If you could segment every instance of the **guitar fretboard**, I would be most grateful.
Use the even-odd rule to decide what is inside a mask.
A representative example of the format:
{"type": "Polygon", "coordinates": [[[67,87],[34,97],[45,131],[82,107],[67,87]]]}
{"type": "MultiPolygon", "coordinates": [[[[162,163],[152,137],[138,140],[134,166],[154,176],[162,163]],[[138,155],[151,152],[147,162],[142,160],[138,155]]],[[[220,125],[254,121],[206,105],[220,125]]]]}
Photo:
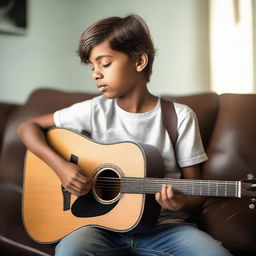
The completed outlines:
{"type": "Polygon", "coordinates": [[[142,178],[138,178],[128,177],[121,179],[121,192],[124,193],[149,194],[153,194],[161,191],[162,185],[171,185],[175,193],[179,194],[190,195],[208,196],[225,197],[241,197],[241,186],[240,181],[231,181],[209,180],[200,180],[178,179],[170,179],[142,178]]]}

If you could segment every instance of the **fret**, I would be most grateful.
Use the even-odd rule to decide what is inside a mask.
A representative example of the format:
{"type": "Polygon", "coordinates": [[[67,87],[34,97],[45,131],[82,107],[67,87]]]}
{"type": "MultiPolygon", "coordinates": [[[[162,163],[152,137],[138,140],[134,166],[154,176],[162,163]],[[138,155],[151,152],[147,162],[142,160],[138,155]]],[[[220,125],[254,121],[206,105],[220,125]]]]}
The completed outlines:
{"type": "Polygon", "coordinates": [[[201,186],[200,191],[201,192],[200,195],[207,195],[208,193],[208,184],[209,183],[205,182],[206,183],[200,182],[200,188],[201,186]]]}
{"type": "Polygon", "coordinates": [[[237,192],[237,197],[240,198],[241,198],[241,181],[235,182],[239,185],[236,186],[238,187],[237,192]]]}
{"type": "Polygon", "coordinates": [[[202,189],[203,187],[201,181],[200,183],[200,195],[202,195],[202,189]]]}

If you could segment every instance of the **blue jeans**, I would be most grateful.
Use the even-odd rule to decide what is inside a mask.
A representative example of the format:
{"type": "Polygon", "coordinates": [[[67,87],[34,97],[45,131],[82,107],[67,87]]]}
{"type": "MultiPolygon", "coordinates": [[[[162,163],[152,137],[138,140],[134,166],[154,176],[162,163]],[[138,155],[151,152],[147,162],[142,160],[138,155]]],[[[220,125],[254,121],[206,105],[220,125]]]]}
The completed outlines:
{"type": "Polygon", "coordinates": [[[55,251],[57,256],[126,256],[136,255],[153,256],[232,256],[220,243],[204,232],[189,224],[171,225],[166,225],[158,226],[148,233],[137,235],[133,235],[122,233],[118,233],[92,227],[84,227],[73,232],[61,240],[57,246],[55,251]]]}

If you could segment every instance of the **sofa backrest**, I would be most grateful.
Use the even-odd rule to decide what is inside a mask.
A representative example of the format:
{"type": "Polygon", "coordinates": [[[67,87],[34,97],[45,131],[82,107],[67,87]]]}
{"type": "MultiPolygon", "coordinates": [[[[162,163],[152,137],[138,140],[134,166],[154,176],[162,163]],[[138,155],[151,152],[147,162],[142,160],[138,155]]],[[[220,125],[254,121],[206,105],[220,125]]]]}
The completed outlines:
{"type": "MultiPolygon", "coordinates": [[[[96,94],[81,93],[79,92],[66,92],[49,89],[38,89],[31,94],[24,106],[22,106],[15,111],[9,119],[6,128],[3,140],[3,148],[0,161],[0,180],[12,183],[21,186],[22,184],[23,170],[23,166],[25,154],[25,147],[20,141],[16,133],[18,125],[23,121],[42,114],[49,113],[70,105],[76,102],[91,98],[96,94]]],[[[203,141],[205,146],[207,146],[213,129],[218,110],[218,95],[212,93],[203,94],[190,96],[178,97],[165,96],[164,98],[170,99],[182,103],[186,104],[192,108],[196,112],[200,126],[203,141]]]]}
{"type": "Polygon", "coordinates": [[[93,97],[94,95],[85,93],[71,92],[65,92],[56,90],[48,89],[38,89],[31,94],[26,103],[26,104],[16,109],[12,114],[7,123],[3,139],[2,148],[2,152],[0,160],[0,180],[9,183],[13,183],[20,186],[22,185],[23,173],[23,166],[25,154],[25,148],[18,137],[16,133],[17,128],[22,121],[27,120],[33,117],[43,114],[49,113],[61,108],[65,107],[74,103],[80,101],[93,97]]]}
{"type": "Polygon", "coordinates": [[[164,95],[163,97],[169,100],[189,106],[196,114],[198,121],[201,135],[204,146],[207,151],[207,148],[214,128],[219,109],[219,96],[215,93],[203,93],[201,94],[190,95],[184,96],[170,96],[164,95]]]}
{"type": "Polygon", "coordinates": [[[246,178],[246,175],[252,172],[256,173],[256,95],[250,94],[251,95],[233,94],[224,94],[220,96],[220,109],[213,135],[208,150],[209,160],[205,165],[205,173],[204,171],[205,178],[209,179],[214,178],[223,179],[223,178],[235,180],[238,179],[246,178]]]}
{"type": "MultiPolygon", "coordinates": [[[[220,96],[219,113],[211,140],[207,151],[209,159],[203,166],[203,177],[206,179],[237,180],[246,179],[247,174],[252,173],[256,178],[256,120],[255,116],[256,108],[256,95],[228,94],[224,94],[220,96]]],[[[202,218],[202,225],[208,228],[205,230],[217,239],[222,241],[224,245],[235,250],[246,248],[255,252],[256,248],[256,237],[255,233],[256,227],[256,208],[252,209],[248,208],[251,203],[249,199],[226,199],[220,200],[213,198],[208,198],[204,206],[202,218]]],[[[254,192],[256,193],[255,187],[254,192]]]]}
{"type": "Polygon", "coordinates": [[[3,137],[5,129],[6,129],[6,125],[9,118],[12,114],[13,111],[19,107],[19,105],[10,103],[0,103],[0,153],[1,153],[3,137]]]}

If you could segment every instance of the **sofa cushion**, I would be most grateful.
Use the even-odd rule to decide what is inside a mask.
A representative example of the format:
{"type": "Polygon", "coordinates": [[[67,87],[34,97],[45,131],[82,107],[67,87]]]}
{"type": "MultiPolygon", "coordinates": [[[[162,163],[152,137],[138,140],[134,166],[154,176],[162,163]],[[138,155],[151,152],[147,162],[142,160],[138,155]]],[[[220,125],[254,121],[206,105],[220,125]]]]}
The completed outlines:
{"type": "Polygon", "coordinates": [[[38,244],[31,239],[26,233],[22,224],[21,208],[22,196],[22,192],[19,186],[11,184],[6,184],[0,183],[0,200],[1,204],[0,211],[0,254],[3,255],[40,255],[45,256],[54,254],[54,245],[43,245],[38,244]]]}

